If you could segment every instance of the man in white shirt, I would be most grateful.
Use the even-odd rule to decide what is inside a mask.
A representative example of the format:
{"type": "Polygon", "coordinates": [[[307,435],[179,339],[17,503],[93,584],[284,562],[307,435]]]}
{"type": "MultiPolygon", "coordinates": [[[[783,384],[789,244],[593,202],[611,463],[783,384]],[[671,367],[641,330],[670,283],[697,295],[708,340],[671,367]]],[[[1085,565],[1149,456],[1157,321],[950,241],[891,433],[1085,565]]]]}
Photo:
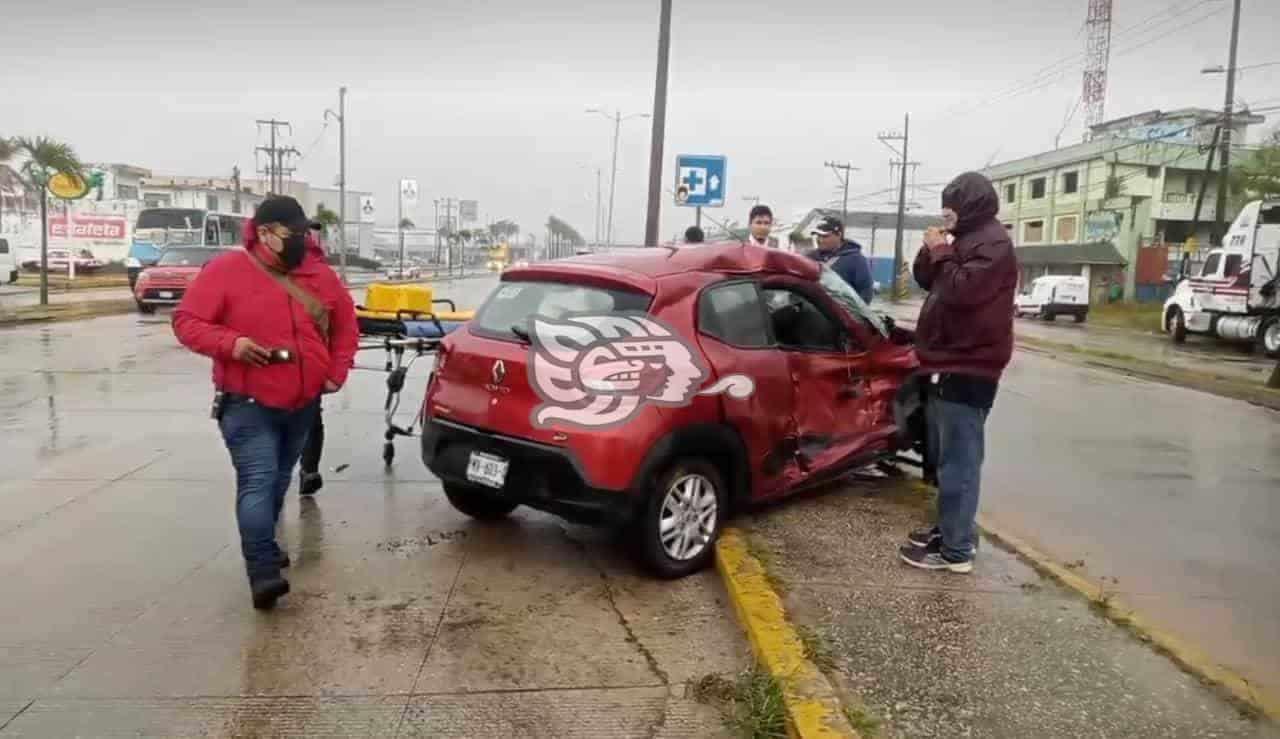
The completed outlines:
{"type": "Polygon", "coordinates": [[[749,212],[749,227],[748,244],[769,248],[779,248],[778,240],[770,235],[773,225],[773,214],[768,206],[756,204],[749,212]]]}

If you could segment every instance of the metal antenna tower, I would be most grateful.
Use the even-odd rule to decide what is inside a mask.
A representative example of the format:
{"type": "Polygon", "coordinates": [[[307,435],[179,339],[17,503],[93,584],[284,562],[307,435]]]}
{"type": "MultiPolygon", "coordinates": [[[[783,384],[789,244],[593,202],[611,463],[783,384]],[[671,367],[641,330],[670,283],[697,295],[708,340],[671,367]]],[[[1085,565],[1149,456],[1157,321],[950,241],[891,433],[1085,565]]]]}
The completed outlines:
{"type": "Polygon", "coordinates": [[[1113,0],[1088,0],[1089,5],[1086,23],[1086,67],[1083,73],[1082,101],[1085,110],[1086,139],[1090,136],[1092,127],[1103,122],[1105,105],[1110,44],[1113,0]]]}

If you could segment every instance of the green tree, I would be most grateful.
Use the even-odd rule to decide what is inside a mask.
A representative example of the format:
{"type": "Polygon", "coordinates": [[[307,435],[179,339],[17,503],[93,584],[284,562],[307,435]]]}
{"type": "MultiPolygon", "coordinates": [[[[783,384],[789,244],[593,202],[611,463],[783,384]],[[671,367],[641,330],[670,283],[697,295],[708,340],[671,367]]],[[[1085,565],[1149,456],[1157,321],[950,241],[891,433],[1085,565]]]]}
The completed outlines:
{"type": "Polygon", "coordinates": [[[325,203],[318,203],[316,209],[313,219],[322,225],[327,239],[330,234],[332,229],[340,224],[340,217],[336,212],[326,207],[325,203]]]}
{"type": "Polygon", "coordinates": [[[1254,150],[1248,158],[1232,164],[1231,175],[1231,194],[1242,203],[1254,200],[1280,197],[1280,128],[1276,128],[1258,149],[1254,150]]]}
{"type": "Polygon", "coordinates": [[[412,230],[415,228],[415,224],[409,218],[405,217],[400,220],[399,225],[399,229],[404,230],[412,230]]]}
{"type": "MultiPolygon", "coordinates": [[[[6,137],[0,136],[0,165],[7,165],[17,153],[17,148],[13,141],[6,137]]],[[[0,235],[3,235],[3,195],[0,193],[0,235]]],[[[0,178],[0,187],[3,187],[3,178],[0,178]]]]}
{"type": "Polygon", "coordinates": [[[84,166],[70,145],[43,136],[34,138],[20,137],[11,140],[17,155],[26,158],[20,170],[25,184],[39,193],[41,224],[41,266],[40,305],[48,305],[48,192],[47,187],[51,178],[59,174],[82,176],[84,166]]]}

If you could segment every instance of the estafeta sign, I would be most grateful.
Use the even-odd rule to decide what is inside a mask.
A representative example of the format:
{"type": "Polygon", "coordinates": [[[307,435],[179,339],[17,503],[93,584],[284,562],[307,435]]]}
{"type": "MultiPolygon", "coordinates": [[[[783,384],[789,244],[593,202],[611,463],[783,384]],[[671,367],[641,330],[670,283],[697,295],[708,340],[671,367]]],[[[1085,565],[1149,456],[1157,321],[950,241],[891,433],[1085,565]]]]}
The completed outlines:
{"type": "Polygon", "coordinates": [[[89,241],[124,241],[127,237],[127,221],[123,218],[96,216],[73,216],[69,235],[65,217],[57,217],[49,219],[49,237],[63,239],[68,238],[89,241]]]}

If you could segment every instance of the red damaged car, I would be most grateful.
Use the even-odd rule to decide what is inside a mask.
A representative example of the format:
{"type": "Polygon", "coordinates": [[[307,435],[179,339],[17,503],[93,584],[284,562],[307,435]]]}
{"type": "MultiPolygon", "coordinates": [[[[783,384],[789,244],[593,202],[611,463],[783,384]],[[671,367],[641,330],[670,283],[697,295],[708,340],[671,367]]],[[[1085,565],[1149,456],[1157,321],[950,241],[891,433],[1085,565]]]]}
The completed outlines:
{"type": "Polygon", "coordinates": [[[522,504],[580,522],[624,528],[643,564],[662,577],[681,577],[707,565],[726,518],[752,504],[777,499],[907,451],[923,452],[923,424],[912,334],[868,307],[837,274],[798,254],[740,244],[621,251],[511,268],[471,321],[442,341],[424,402],[423,458],[456,509],[479,519],[501,518],[522,504]]]}

